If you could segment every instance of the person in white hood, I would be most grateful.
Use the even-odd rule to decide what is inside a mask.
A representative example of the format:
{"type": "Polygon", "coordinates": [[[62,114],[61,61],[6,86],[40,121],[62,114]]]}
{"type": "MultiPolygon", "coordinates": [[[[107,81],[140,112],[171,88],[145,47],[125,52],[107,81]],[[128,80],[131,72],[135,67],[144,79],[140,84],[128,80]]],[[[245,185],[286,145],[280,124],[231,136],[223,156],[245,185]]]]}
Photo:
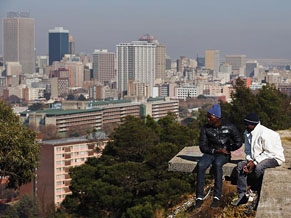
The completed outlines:
{"type": "Polygon", "coordinates": [[[255,179],[251,185],[250,193],[256,191],[259,195],[261,188],[263,176],[265,169],[269,168],[273,168],[278,166],[285,162],[284,151],[281,140],[280,135],[276,132],[266,127],[261,124],[258,116],[254,113],[250,113],[245,117],[244,121],[246,128],[244,132],[245,146],[246,160],[239,162],[236,168],[237,174],[237,183],[238,199],[234,200],[231,204],[235,206],[246,203],[248,200],[247,192],[248,180],[248,176],[251,175],[255,177],[255,179]]]}

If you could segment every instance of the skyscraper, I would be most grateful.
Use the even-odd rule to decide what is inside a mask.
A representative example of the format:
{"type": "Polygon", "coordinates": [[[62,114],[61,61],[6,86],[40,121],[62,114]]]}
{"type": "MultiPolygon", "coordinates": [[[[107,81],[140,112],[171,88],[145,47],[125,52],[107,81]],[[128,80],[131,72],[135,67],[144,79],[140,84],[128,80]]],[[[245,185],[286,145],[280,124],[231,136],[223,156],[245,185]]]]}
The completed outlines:
{"type": "Polygon", "coordinates": [[[213,70],[215,72],[219,72],[220,60],[219,54],[219,50],[206,50],[205,53],[205,68],[211,70],[213,70]]]}
{"type": "Polygon", "coordinates": [[[156,45],[156,49],[155,67],[155,79],[161,79],[163,82],[165,78],[166,62],[166,46],[159,43],[157,39],[155,39],[155,37],[148,34],[145,34],[139,38],[139,41],[145,41],[149,43],[155,43],[156,45]]]}
{"type": "Polygon", "coordinates": [[[257,68],[259,64],[258,63],[255,59],[254,61],[247,61],[246,64],[246,71],[245,76],[248,77],[254,77],[255,72],[255,68],[257,68]]]}
{"type": "Polygon", "coordinates": [[[121,43],[116,46],[117,64],[117,74],[118,90],[123,98],[126,93],[129,81],[130,80],[135,80],[133,81],[144,83],[144,85],[148,87],[148,92],[146,97],[152,96],[153,89],[155,78],[155,62],[156,58],[155,54],[157,45],[154,43],[149,43],[146,41],[134,41],[130,43],[121,43]]]}
{"type": "Polygon", "coordinates": [[[226,63],[230,64],[232,66],[232,70],[234,71],[238,71],[242,68],[245,68],[246,60],[246,55],[227,55],[225,56],[226,62],[226,63]]]}
{"type": "Polygon", "coordinates": [[[19,62],[22,66],[22,72],[27,74],[31,74],[35,72],[35,58],[34,52],[35,44],[34,19],[30,18],[29,12],[9,12],[6,18],[3,19],[3,44],[4,64],[7,62],[19,62]]]}
{"type": "Polygon", "coordinates": [[[75,43],[74,39],[72,35],[69,35],[69,54],[75,54],[75,43]]]}
{"type": "Polygon", "coordinates": [[[55,27],[55,29],[49,30],[49,63],[51,66],[53,62],[56,61],[61,61],[65,54],[69,54],[70,53],[69,48],[69,31],[64,29],[62,28],[64,27],[55,27]]]}
{"type": "Polygon", "coordinates": [[[95,50],[93,54],[93,77],[103,84],[111,81],[115,78],[114,57],[114,53],[112,52],[108,52],[108,50],[104,49],[100,50],[95,50]]]}

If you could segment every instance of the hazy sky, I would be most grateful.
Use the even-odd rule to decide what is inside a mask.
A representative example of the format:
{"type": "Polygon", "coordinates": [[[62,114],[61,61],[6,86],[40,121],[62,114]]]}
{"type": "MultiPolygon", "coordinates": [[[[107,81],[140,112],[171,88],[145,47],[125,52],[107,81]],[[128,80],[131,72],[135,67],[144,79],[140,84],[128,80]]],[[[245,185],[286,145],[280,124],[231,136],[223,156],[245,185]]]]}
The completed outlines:
{"type": "MultiPolygon", "coordinates": [[[[204,51],[208,49],[215,49],[220,50],[221,55],[230,54],[245,54],[249,58],[278,58],[291,59],[291,0],[177,0],[85,0],[0,0],[0,16],[1,20],[6,16],[8,11],[29,11],[31,17],[35,19],[35,43],[37,55],[48,55],[48,30],[60,25],[68,30],[75,40],[77,52],[93,53],[94,49],[107,49],[115,53],[116,45],[122,42],[130,42],[136,40],[141,36],[147,33],[154,36],[160,43],[167,45],[167,53],[173,60],[183,55],[194,59],[197,55],[204,56],[204,51]]],[[[0,37],[1,41],[0,48],[0,55],[2,52],[2,23],[1,21],[0,37]]]]}

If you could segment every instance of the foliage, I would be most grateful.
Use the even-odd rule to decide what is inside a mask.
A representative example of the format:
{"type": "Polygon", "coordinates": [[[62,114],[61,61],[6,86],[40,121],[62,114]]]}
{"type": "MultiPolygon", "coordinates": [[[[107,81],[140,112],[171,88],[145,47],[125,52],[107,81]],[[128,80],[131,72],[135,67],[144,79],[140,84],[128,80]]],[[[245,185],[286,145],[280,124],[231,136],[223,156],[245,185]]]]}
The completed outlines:
{"type": "Polygon", "coordinates": [[[291,118],[291,113],[290,98],[286,95],[280,92],[275,86],[267,84],[260,89],[257,94],[252,93],[250,89],[245,86],[242,80],[238,79],[235,86],[235,90],[232,94],[232,99],[231,103],[225,103],[221,102],[222,112],[223,118],[227,119],[236,125],[240,132],[243,132],[245,127],[244,126],[243,119],[248,113],[253,112],[257,113],[259,117],[262,124],[272,129],[277,130],[282,129],[286,129],[291,127],[291,123],[285,121],[291,118]]]}
{"type": "Polygon", "coordinates": [[[56,139],[59,138],[58,131],[56,125],[52,124],[49,124],[44,126],[42,125],[39,127],[40,131],[42,134],[43,141],[44,140],[56,139]]]}
{"type": "Polygon", "coordinates": [[[279,130],[290,128],[291,125],[290,122],[286,122],[286,120],[289,120],[291,116],[290,98],[286,95],[280,92],[275,86],[271,85],[267,85],[262,87],[256,97],[257,97],[258,104],[260,105],[260,109],[258,112],[259,116],[263,123],[265,125],[272,129],[279,130]]]}
{"type": "Polygon", "coordinates": [[[6,102],[11,105],[21,103],[21,99],[17,96],[15,95],[11,95],[6,99],[5,100],[6,102]]]}
{"type": "Polygon", "coordinates": [[[44,90],[44,98],[47,100],[49,100],[51,96],[51,93],[47,92],[47,90],[44,90]]]}
{"type": "Polygon", "coordinates": [[[85,96],[82,94],[78,97],[79,102],[80,101],[86,101],[87,100],[85,96]]]}
{"type": "Polygon", "coordinates": [[[110,137],[112,140],[105,149],[101,158],[90,158],[85,164],[70,170],[72,195],[66,197],[62,204],[62,208],[68,213],[78,217],[151,217],[163,208],[167,208],[176,204],[184,194],[192,192],[194,183],[192,175],[185,175],[181,173],[167,172],[168,161],[185,145],[193,142],[189,130],[179,124],[173,114],[170,114],[158,122],[149,117],[140,119],[130,116],[126,117],[121,125],[117,127],[110,137]],[[167,136],[165,132],[169,132],[171,128],[175,129],[167,136]],[[179,145],[170,142],[173,141],[179,141],[179,145]],[[186,140],[182,139],[186,135],[186,140]]]}
{"type": "Polygon", "coordinates": [[[140,162],[144,161],[143,157],[148,145],[149,146],[155,144],[159,142],[159,138],[157,134],[153,130],[146,126],[146,124],[141,120],[132,116],[127,116],[124,121],[124,125],[121,125],[116,128],[116,131],[111,134],[112,141],[108,143],[104,151],[104,154],[113,154],[115,159],[119,159],[119,161],[127,161],[125,160],[140,162]]]}
{"type": "Polygon", "coordinates": [[[67,95],[67,99],[65,100],[75,100],[75,96],[71,93],[70,93],[67,95]]]}
{"type": "Polygon", "coordinates": [[[20,200],[13,205],[8,207],[5,212],[5,214],[1,217],[6,218],[13,218],[17,217],[26,218],[36,218],[40,217],[39,210],[37,202],[33,199],[26,195],[24,195],[20,200]]]}
{"type": "Polygon", "coordinates": [[[2,101],[0,101],[0,124],[1,128],[0,137],[0,177],[8,177],[8,188],[17,188],[26,183],[30,182],[34,174],[35,170],[37,166],[39,155],[39,147],[36,141],[36,134],[21,123],[18,117],[9,106],[2,101]]]}
{"type": "Polygon", "coordinates": [[[28,107],[28,110],[32,111],[43,110],[46,106],[42,103],[35,103],[31,105],[28,107]]]}
{"type": "Polygon", "coordinates": [[[168,142],[176,145],[180,147],[181,150],[184,146],[193,146],[194,144],[193,131],[190,129],[184,126],[180,125],[178,125],[177,120],[177,116],[173,113],[168,113],[168,115],[159,120],[158,123],[160,125],[161,129],[162,130],[160,135],[161,141],[166,142],[168,142]]]}

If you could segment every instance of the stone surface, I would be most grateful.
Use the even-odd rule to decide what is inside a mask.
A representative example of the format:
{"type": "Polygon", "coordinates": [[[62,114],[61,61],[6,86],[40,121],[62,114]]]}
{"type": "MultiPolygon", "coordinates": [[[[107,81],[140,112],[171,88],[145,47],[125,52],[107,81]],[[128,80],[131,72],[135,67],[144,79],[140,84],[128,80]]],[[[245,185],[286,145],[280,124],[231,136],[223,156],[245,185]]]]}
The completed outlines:
{"type": "MultiPolygon", "coordinates": [[[[187,147],[183,148],[180,152],[169,161],[168,166],[168,170],[171,171],[176,171],[188,173],[192,173],[194,170],[198,161],[199,161],[202,155],[198,146],[190,146],[192,147],[187,147]]],[[[239,161],[244,159],[244,147],[241,147],[240,149],[231,153],[232,158],[231,159],[230,163],[225,164],[223,168],[224,175],[229,177],[231,173],[234,168],[238,162],[239,161]]],[[[207,173],[209,173],[209,168],[207,173]]]]}

